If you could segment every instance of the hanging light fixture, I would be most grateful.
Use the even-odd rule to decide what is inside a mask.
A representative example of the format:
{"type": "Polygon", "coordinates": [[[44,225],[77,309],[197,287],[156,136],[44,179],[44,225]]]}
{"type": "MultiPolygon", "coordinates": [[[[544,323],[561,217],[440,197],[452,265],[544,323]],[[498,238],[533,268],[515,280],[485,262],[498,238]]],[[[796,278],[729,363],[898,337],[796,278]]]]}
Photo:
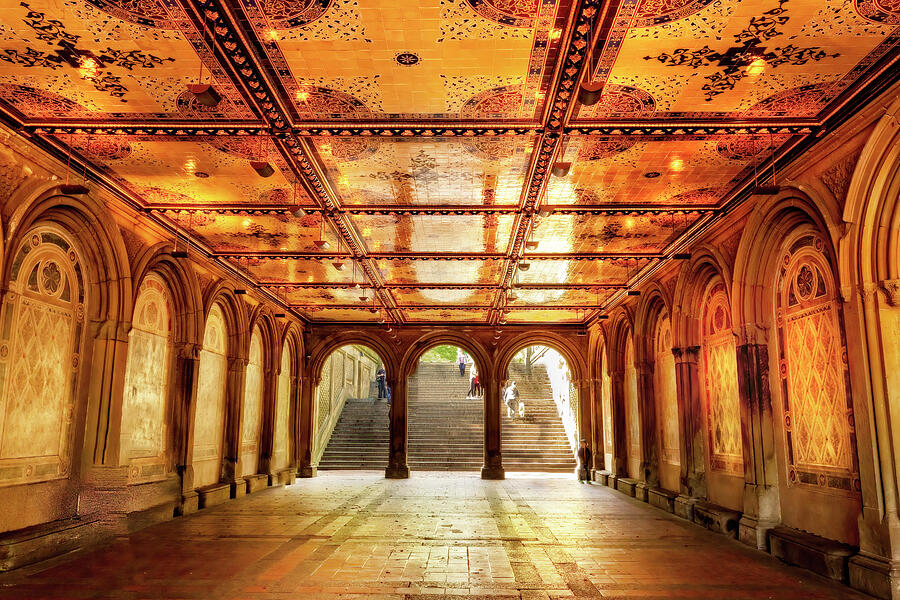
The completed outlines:
{"type": "Polygon", "coordinates": [[[517,263],[517,268],[521,271],[526,271],[530,269],[530,263],[526,262],[521,262],[517,263]]]}
{"type": "MultiPolygon", "coordinates": [[[[266,160],[255,160],[250,162],[250,166],[262,177],[266,178],[272,176],[275,171],[271,164],[266,160]]],[[[268,140],[263,141],[261,137],[260,146],[261,146],[260,151],[261,158],[266,158],[268,154],[268,140]],[[263,144],[265,146],[263,152],[263,144]]]]}
{"type": "MultiPolygon", "coordinates": [[[[766,195],[766,196],[778,194],[781,190],[781,188],[776,182],[775,164],[776,160],[775,155],[775,149],[770,130],[770,142],[769,144],[772,151],[772,155],[771,159],[772,165],[772,184],[760,184],[757,179],[755,186],[751,190],[751,195],[766,195]]],[[[755,172],[756,166],[754,162],[754,177],[756,180],[756,174],[755,172]]]]}
{"type": "MultiPolygon", "coordinates": [[[[187,85],[187,89],[194,97],[198,104],[211,108],[217,106],[220,102],[222,97],[211,84],[202,82],[203,76],[203,60],[201,56],[200,61],[200,72],[197,83],[187,85]]],[[[207,26],[205,14],[204,16],[204,22],[203,41],[206,42],[207,26]]]]}
{"type": "Polygon", "coordinates": [[[567,176],[573,163],[569,162],[556,162],[552,167],[551,171],[554,176],[559,177],[563,177],[567,176]]]}
{"type": "MultiPolygon", "coordinates": [[[[59,186],[60,192],[61,194],[69,196],[78,195],[84,195],[89,192],[88,188],[82,184],[75,184],[69,182],[72,147],[72,134],[70,134],[67,146],[66,182],[59,186]]],[[[85,167],[85,174],[86,172],[86,165],[85,167]]]]}
{"type": "Polygon", "coordinates": [[[324,231],[324,227],[325,215],[323,211],[320,215],[320,235],[319,239],[313,241],[314,245],[320,250],[324,250],[329,249],[330,245],[326,239],[325,241],[324,231]]]}
{"type": "Polygon", "coordinates": [[[598,103],[602,99],[603,84],[598,82],[590,82],[588,83],[582,83],[579,88],[578,95],[578,102],[585,106],[592,106],[598,103]]]}

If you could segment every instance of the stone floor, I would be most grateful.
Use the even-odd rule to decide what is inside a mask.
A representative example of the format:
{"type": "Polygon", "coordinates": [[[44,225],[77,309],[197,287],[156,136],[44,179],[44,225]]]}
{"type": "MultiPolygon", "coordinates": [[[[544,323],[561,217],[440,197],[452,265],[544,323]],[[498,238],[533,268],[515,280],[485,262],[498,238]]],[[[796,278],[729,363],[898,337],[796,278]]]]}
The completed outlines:
{"type": "Polygon", "coordinates": [[[386,480],[375,472],[331,472],[286,488],[273,489],[140,531],[97,550],[66,557],[0,577],[0,598],[334,599],[393,598],[434,598],[439,595],[534,599],[551,597],[676,598],[862,599],[866,597],[690,524],[602,486],[580,485],[569,477],[512,474],[506,481],[482,481],[476,474],[416,473],[410,480],[386,480]]]}

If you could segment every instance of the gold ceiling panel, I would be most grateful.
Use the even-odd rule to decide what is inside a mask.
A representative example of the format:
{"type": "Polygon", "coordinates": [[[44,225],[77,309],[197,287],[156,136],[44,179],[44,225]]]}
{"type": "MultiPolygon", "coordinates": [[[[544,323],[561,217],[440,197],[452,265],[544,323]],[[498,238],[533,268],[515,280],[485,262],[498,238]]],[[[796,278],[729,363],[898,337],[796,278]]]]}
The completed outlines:
{"type": "Polygon", "coordinates": [[[313,139],[316,152],[325,168],[332,185],[345,205],[373,205],[390,204],[436,206],[443,205],[464,205],[517,204],[520,198],[535,137],[528,135],[464,139],[390,138],[386,139],[319,137],[313,139]]]}
{"type": "Polygon", "coordinates": [[[625,283],[628,277],[636,274],[638,263],[645,263],[646,261],[616,259],[612,260],[537,260],[525,261],[529,266],[528,270],[519,272],[517,276],[519,282],[526,285],[531,284],[607,285],[625,283]]]}
{"type": "Polygon", "coordinates": [[[729,117],[767,116],[814,117],[842,92],[852,85],[896,44],[897,10],[894,4],[879,2],[853,2],[842,0],[765,0],[757,2],[694,0],[671,3],[645,2],[621,3],[617,23],[608,34],[606,49],[600,59],[600,76],[607,81],[603,101],[590,108],[579,107],[577,119],[692,117],[707,114],[729,117]]]}
{"type": "Polygon", "coordinates": [[[165,7],[152,1],[134,3],[111,0],[73,0],[65,2],[50,0],[30,0],[5,2],[0,9],[0,25],[4,33],[0,42],[0,91],[4,100],[29,118],[54,119],[116,118],[201,120],[212,119],[253,119],[254,115],[211,53],[207,44],[210,38],[197,32],[178,3],[168,1],[165,7]],[[213,81],[223,99],[213,111],[198,105],[186,88],[201,79],[201,55],[203,59],[203,82],[213,81]]]}
{"type": "Polygon", "coordinates": [[[408,285],[419,283],[480,284],[499,284],[504,260],[416,260],[377,259],[376,266],[387,284],[408,285]]]}
{"type": "Polygon", "coordinates": [[[679,235],[696,219],[697,215],[672,214],[614,215],[581,215],[556,213],[540,220],[531,239],[539,243],[535,253],[597,253],[601,252],[634,253],[658,253],[671,241],[679,235]]]}
{"type": "MultiPolygon", "coordinates": [[[[346,259],[342,260],[345,266],[344,270],[340,271],[334,268],[332,260],[322,259],[282,259],[243,257],[229,258],[229,262],[249,274],[259,283],[353,283],[352,269],[350,261],[346,259]]],[[[361,278],[357,273],[357,279],[361,278]]]]}
{"type": "MultiPolygon", "coordinates": [[[[298,218],[287,212],[276,214],[224,214],[214,211],[184,211],[172,210],[163,213],[181,228],[191,231],[214,251],[226,253],[253,252],[316,252],[319,248],[313,243],[321,238],[320,217],[316,215],[298,218]]],[[[326,233],[326,239],[331,240],[330,244],[336,244],[333,234],[326,233]]]]}
{"type": "Polygon", "coordinates": [[[271,288],[272,293],[285,300],[288,304],[296,306],[329,305],[372,305],[373,290],[366,288],[342,288],[332,287],[298,288],[289,287],[287,288],[271,288]],[[362,296],[366,298],[365,302],[361,300],[362,296]]]}
{"type": "Polygon", "coordinates": [[[584,318],[586,313],[582,311],[549,309],[541,310],[516,310],[514,309],[505,314],[507,322],[512,323],[528,323],[532,322],[543,323],[574,323],[581,322],[584,318]]]}
{"type": "Polygon", "coordinates": [[[302,309],[309,317],[314,320],[348,322],[378,322],[381,317],[379,313],[365,309],[343,308],[331,308],[323,307],[314,309],[302,309]]]}
{"type": "Polygon", "coordinates": [[[515,218],[513,214],[484,214],[480,215],[351,215],[351,221],[363,238],[369,250],[375,252],[482,253],[502,253],[506,251],[515,218]]]}
{"type": "Polygon", "coordinates": [[[474,309],[458,310],[432,309],[414,309],[404,308],[403,313],[409,322],[456,322],[483,323],[487,317],[487,311],[474,309]]]}
{"type": "Polygon", "coordinates": [[[465,305],[486,306],[492,304],[495,292],[491,289],[391,289],[391,293],[398,305],[409,307],[419,305],[465,305]]]}
{"type": "Polygon", "coordinates": [[[71,144],[77,152],[97,165],[151,205],[238,204],[250,207],[268,204],[292,204],[296,192],[299,203],[308,204],[312,201],[292,185],[293,177],[284,162],[266,138],[218,137],[206,141],[160,136],[61,136],[60,141],[71,144]],[[251,167],[250,161],[268,161],[275,173],[268,177],[262,177],[251,167]]]}
{"type": "Polygon", "coordinates": [[[692,139],[682,136],[650,141],[628,136],[568,136],[563,157],[573,164],[567,177],[551,177],[544,201],[549,204],[593,204],[702,205],[717,204],[747,167],[771,156],[773,150],[786,140],[786,136],[759,136],[733,135],[702,139],[692,139]]]}
{"type": "Polygon", "coordinates": [[[244,3],[244,9],[257,36],[264,44],[265,57],[290,97],[301,120],[388,118],[478,118],[533,119],[544,103],[542,80],[552,71],[559,44],[559,32],[552,33],[558,6],[565,15],[569,1],[533,0],[526,2],[467,0],[426,0],[412,4],[405,0],[343,2],[314,0],[294,3],[274,2],[244,3]]]}
{"type": "Polygon", "coordinates": [[[518,306],[551,306],[555,305],[587,307],[595,306],[609,298],[616,290],[604,289],[597,290],[581,289],[532,289],[516,287],[512,291],[516,298],[508,303],[512,309],[518,306]]]}

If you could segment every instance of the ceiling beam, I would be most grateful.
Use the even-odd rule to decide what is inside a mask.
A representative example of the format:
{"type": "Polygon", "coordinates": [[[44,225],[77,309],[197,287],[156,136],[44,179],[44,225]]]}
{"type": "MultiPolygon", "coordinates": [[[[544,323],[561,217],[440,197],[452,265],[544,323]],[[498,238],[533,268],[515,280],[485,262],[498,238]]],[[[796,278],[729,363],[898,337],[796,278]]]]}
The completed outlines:
{"type": "MultiPolygon", "coordinates": [[[[453,261],[508,260],[507,253],[453,253],[431,252],[369,252],[365,258],[375,260],[412,260],[453,261]]],[[[269,251],[242,251],[238,252],[214,252],[213,256],[231,259],[252,258],[275,259],[352,260],[360,261],[363,257],[347,252],[337,252],[323,253],[319,252],[269,251]]],[[[629,253],[599,252],[597,253],[535,253],[523,254],[522,258],[531,261],[566,260],[646,260],[665,258],[667,254],[659,253],[629,253]]]]}
{"type": "MultiPolygon", "coordinates": [[[[341,212],[348,215],[459,215],[492,214],[516,214],[522,212],[518,205],[363,205],[343,205],[341,212]]],[[[718,205],[710,204],[660,204],[656,205],[612,204],[589,205],[572,204],[562,205],[544,205],[540,207],[554,214],[642,214],[665,213],[703,213],[717,210],[718,205]]],[[[156,203],[143,209],[148,212],[211,212],[221,214],[291,214],[298,206],[290,204],[253,205],[238,203],[198,203],[189,205],[176,203],[156,203]]],[[[302,206],[309,213],[328,212],[317,206],[302,206]]]]}

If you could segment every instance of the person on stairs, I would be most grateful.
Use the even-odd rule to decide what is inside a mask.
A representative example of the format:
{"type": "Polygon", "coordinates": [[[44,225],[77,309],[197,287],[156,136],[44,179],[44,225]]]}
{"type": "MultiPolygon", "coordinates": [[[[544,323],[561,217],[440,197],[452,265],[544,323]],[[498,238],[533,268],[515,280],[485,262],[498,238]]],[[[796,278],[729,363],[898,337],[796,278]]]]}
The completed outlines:
{"type": "Polygon", "coordinates": [[[504,395],[504,399],[507,409],[508,418],[512,419],[515,414],[516,406],[518,402],[519,392],[514,381],[512,381],[506,389],[504,395]]]}
{"type": "Polygon", "coordinates": [[[459,369],[460,377],[464,377],[465,373],[466,362],[466,356],[462,349],[458,348],[457,351],[457,362],[459,369]]]}
{"type": "Polygon", "coordinates": [[[383,399],[387,397],[386,378],[386,373],[384,367],[380,365],[376,373],[376,377],[378,386],[378,399],[383,399]]]}
{"type": "Polygon", "coordinates": [[[577,455],[578,457],[578,463],[577,474],[579,482],[580,483],[590,482],[590,474],[589,470],[591,465],[592,455],[590,448],[588,447],[586,439],[581,439],[577,455]]]}
{"type": "Polygon", "coordinates": [[[475,366],[473,364],[470,374],[470,387],[467,393],[466,399],[476,398],[477,394],[478,376],[475,366]]]}

